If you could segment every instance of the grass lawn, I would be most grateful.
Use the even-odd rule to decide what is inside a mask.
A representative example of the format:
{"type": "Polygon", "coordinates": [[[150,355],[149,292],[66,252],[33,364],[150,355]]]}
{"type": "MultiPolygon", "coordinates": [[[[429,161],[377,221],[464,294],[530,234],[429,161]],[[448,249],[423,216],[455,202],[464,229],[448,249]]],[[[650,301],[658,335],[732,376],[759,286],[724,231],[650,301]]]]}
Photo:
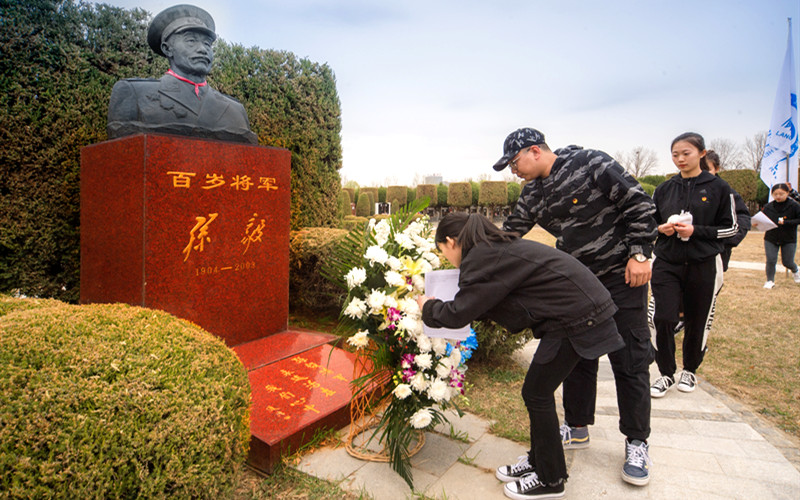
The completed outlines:
{"type": "MultiPolygon", "coordinates": [[[[800,285],[795,284],[789,275],[778,273],[774,290],[762,289],[765,279],[764,272],[731,268],[725,275],[725,284],[718,299],[716,318],[709,340],[709,349],[698,375],[783,430],[800,446],[800,381],[800,285]]],[[[503,437],[523,442],[528,440],[527,413],[519,395],[525,372],[524,368],[509,360],[501,360],[492,366],[473,364],[467,374],[471,387],[469,392],[470,404],[467,411],[496,420],[491,432],[503,437]]],[[[355,499],[365,497],[344,492],[335,485],[283,467],[279,472],[267,478],[262,478],[249,471],[243,473],[236,499],[305,499],[328,498],[355,499]]],[[[733,253],[732,261],[764,262],[763,233],[751,233],[733,253]]],[[[329,331],[335,326],[335,318],[311,318],[295,316],[289,319],[293,326],[329,331]]],[[[555,239],[537,227],[526,237],[551,245],[555,239]]]]}

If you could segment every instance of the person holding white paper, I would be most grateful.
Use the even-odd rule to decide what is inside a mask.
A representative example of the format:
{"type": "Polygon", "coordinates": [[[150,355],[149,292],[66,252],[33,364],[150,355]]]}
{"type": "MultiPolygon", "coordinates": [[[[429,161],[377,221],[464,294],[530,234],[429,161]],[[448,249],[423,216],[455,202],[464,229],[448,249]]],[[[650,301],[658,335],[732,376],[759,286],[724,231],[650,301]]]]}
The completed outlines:
{"type": "Polygon", "coordinates": [[[790,186],[784,182],[773,186],[771,190],[773,200],[763,208],[763,213],[777,226],[765,233],[764,240],[766,259],[766,282],[763,288],[770,289],[775,286],[775,276],[778,253],[780,249],[782,264],[792,272],[794,281],[800,284],[800,271],[794,261],[797,244],[797,228],[800,223],[800,204],[789,198],[790,186]]]}
{"type": "Polygon", "coordinates": [[[530,418],[530,451],[515,464],[498,467],[496,477],[505,483],[503,492],[511,498],[556,498],[564,495],[567,472],[555,403],[554,392],[581,359],[594,359],[624,347],[624,342],[617,329],[613,316],[617,310],[609,292],[592,272],[572,256],[543,244],[519,238],[519,234],[502,231],[480,214],[450,213],[439,224],[434,238],[437,246],[447,260],[460,269],[459,290],[451,302],[421,295],[418,299],[424,324],[432,327],[459,328],[477,319],[491,319],[513,332],[530,327],[540,340],[524,382],[522,393],[530,418]]]}

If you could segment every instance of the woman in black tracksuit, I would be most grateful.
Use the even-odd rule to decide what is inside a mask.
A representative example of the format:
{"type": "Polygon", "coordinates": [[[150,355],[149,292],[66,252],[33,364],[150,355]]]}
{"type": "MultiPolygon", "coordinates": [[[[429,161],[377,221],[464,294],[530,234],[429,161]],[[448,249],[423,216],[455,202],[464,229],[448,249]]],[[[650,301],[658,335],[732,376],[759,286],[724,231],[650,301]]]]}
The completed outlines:
{"type": "Polygon", "coordinates": [[[529,413],[531,450],[515,464],[499,467],[495,475],[505,483],[504,493],[511,498],[556,498],[564,495],[564,482],[568,477],[553,393],[581,359],[594,359],[623,347],[624,343],[616,328],[613,316],[617,309],[608,291],[589,269],[572,256],[548,246],[521,238],[516,234],[502,231],[480,214],[451,213],[439,223],[435,238],[439,250],[452,264],[460,269],[459,290],[453,300],[445,302],[428,296],[418,298],[424,323],[432,327],[459,328],[477,319],[491,319],[513,332],[530,327],[540,342],[525,379],[522,395],[529,413]]]}
{"type": "Polygon", "coordinates": [[[764,242],[766,258],[766,280],[764,288],[770,289],[774,287],[776,267],[779,248],[781,253],[781,259],[784,266],[791,271],[795,282],[800,283],[800,271],[794,261],[797,244],[797,228],[800,223],[800,205],[789,198],[790,188],[785,182],[773,186],[771,190],[773,200],[764,207],[762,212],[778,226],[768,231],[764,234],[764,242]]]}
{"type": "Polygon", "coordinates": [[[672,142],[672,158],[680,173],[658,186],[653,195],[659,232],[654,251],[653,271],[651,283],[654,328],[656,335],[656,360],[661,375],[651,387],[651,397],[663,397],[674,384],[676,371],[674,329],[679,319],[679,311],[682,303],[684,312],[683,371],[677,387],[682,392],[693,392],[697,383],[695,373],[704,358],[708,333],[713,317],[717,292],[722,285],[723,267],[720,255],[724,250],[724,239],[734,237],[738,231],[734,192],[726,182],[706,171],[705,158],[706,152],[703,137],[695,133],[684,133],[672,142]]]}

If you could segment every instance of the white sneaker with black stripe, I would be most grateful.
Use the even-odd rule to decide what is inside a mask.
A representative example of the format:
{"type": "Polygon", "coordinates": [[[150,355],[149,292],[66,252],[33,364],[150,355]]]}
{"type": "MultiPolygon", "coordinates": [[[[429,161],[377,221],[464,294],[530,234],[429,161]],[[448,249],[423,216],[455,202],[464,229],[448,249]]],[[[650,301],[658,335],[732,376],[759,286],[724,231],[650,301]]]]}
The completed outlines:
{"type": "Polygon", "coordinates": [[[506,465],[496,468],[496,478],[503,482],[513,482],[519,480],[524,476],[535,472],[535,469],[530,465],[527,455],[518,456],[518,463],[511,465],[506,465]]]}
{"type": "Polygon", "coordinates": [[[681,375],[679,381],[677,385],[678,390],[685,393],[693,392],[695,390],[697,383],[697,379],[695,374],[689,371],[684,370],[681,375]]]}
{"type": "Polygon", "coordinates": [[[656,398],[660,398],[665,396],[667,392],[675,383],[673,377],[667,376],[661,376],[651,385],[650,389],[651,397],[656,398]]]}

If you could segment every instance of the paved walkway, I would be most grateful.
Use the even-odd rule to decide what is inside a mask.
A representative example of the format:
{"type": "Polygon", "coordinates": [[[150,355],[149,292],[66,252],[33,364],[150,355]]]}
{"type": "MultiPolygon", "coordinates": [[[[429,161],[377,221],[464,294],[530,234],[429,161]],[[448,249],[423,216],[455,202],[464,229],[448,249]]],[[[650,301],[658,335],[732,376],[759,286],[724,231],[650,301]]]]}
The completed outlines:
{"type": "MultiPolygon", "coordinates": [[[[624,437],[618,432],[618,415],[613,377],[607,357],[602,357],[598,385],[596,424],[590,428],[591,445],[588,449],[566,451],[570,477],[566,490],[566,499],[785,499],[797,500],[800,496],[800,450],[783,433],[701,379],[697,391],[687,394],[672,389],[666,397],[652,401],[650,453],[654,462],[649,485],[640,488],[623,482],[620,475],[624,457],[624,437]]],[[[502,484],[493,476],[496,466],[512,463],[527,450],[527,446],[494,436],[488,432],[490,422],[467,413],[463,418],[449,418],[455,432],[451,433],[449,427],[426,434],[426,445],[412,459],[415,493],[384,463],[366,462],[351,457],[343,447],[319,449],[305,456],[297,468],[305,473],[339,483],[343,489],[368,495],[375,500],[394,500],[419,497],[454,500],[488,500],[504,498],[502,484]],[[466,441],[450,439],[450,435],[469,437],[466,441]]],[[[526,367],[535,348],[535,341],[514,356],[526,367]]],[[[651,380],[658,375],[652,364],[651,380]]]]}

